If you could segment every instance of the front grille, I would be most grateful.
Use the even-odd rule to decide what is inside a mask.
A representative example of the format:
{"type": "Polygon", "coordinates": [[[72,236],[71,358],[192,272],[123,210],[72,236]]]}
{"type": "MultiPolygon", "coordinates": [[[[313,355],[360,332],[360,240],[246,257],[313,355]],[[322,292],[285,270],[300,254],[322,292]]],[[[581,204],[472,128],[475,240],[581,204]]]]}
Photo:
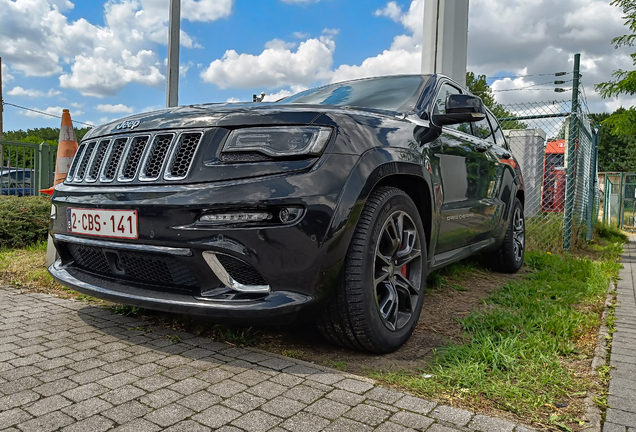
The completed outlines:
{"type": "Polygon", "coordinates": [[[237,282],[244,285],[255,286],[259,286],[268,285],[266,281],[263,278],[253,267],[246,263],[233,257],[225,255],[217,254],[217,258],[221,264],[232,278],[237,282]]]}
{"type": "Polygon", "coordinates": [[[85,147],[80,162],[79,162],[77,171],[74,177],[76,181],[82,181],[86,172],[86,169],[89,162],[93,153],[95,146],[96,142],[89,142],[85,147]]]}
{"type": "Polygon", "coordinates": [[[98,145],[97,149],[95,151],[95,157],[92,164],[88,174],[87,181],[93,181],[97,180],[104,158],[110,142],[109,140],[102,140],[98,145]]]}
{"type": "Polygon", "coordinates": [[[193,161],[201,142],[203,135],[202,131],[193,132],[148,134],[135,134],[128,136],[121,136],[109,137],[99,140],[83,142],[79,147],[65,182],[69,184],[96,183],[129,183],[137,181],[171,181],[185,179],[189,174],[193,161]]]}
{"type": "Polygon", "coordinates": [[[142,156],[149,138],[150,137],[144,136],[139,137],[135,137],[132,141],[128,156],[123,171],[122,180],[130,180],[134,179],[136,173],[141,161],[142,156]]]}
{"type": "Polygon", "coordinates": [[[120,160],[124,150],[128,138],[119,138],[114,141],[108,161],[104,171],[103,181],[112,181],[114,178],[118,168],[120,160]]]}
{"type": "Polygon", "coordinates": [[[171,287],[198,287],[199,283],[190,270],[176,258],[170,256],[122,250],[111,250],[98,247],[71,243],[63,243],[74,261],[76,266],[86,271],[116,278],[120,278],[142,283],[171,287]]]}
{"type": "Polygon", "coordinates": [[[101,250],[96,248],[72,243],[68,243],[68,250],[78,266],[82,268],[102,274],[106,274],[110,273],[110,266],[101,250]]]}
{"type": "Polygon", "coordinates": [[[180,179],[184,178],[189,170],[192,160],[200,139],[200,134],[190,133],[185,133],[180,136],[178,141],[177,150],[175,151],[175,155],[170,168],[170,174],[169,178],[176,179],[180,179]]]}
{"type": "Polygon", "coordinates": [[[154,140],[150,155],[147,159],[146,165],[142,170],[140,177],[143,180],[156,180],[160,175],[163,165],[168,154],[168,150],[174,137],[173,133],[164,135],[157,135],[154,140]]]}

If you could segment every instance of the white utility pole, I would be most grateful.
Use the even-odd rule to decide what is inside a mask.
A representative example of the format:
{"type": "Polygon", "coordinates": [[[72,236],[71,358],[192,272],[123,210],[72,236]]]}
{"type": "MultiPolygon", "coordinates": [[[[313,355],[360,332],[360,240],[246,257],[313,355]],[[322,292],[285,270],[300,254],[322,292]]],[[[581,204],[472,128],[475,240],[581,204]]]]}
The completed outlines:
{"type": "Polygon", "coordinates": [[[169,31],[168,53],[167,74],[167,92],[166,107],[174,107],[178,106],[178,92],[179,70],[180,27],[180,14],[181,0],[170,0],[169,31]]]}
{"type": "Polygon", "coordinates": [[[467,50],[468,46],[468,22],[469,0],[425,0],[423,41],[422,48],[422,74],[435,74],[439,73],[449,76],[465,87],[466,83],[467,50]]]}

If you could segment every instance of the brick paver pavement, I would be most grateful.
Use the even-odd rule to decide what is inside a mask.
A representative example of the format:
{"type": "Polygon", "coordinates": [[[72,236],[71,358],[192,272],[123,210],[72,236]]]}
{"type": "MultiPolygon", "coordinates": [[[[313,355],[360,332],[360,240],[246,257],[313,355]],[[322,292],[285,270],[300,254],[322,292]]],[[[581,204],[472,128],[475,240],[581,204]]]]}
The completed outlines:
{"type": "Polygon", "coordinates": [[[616,331],[613,335],[610,360],[612,366],[608,400],[609,407],[606,413],[606,421],[603,428],[603,432],[636,432],[636,285],[636,237],[630,237],[629,241],[625,246],[622,258],[624,268],[620,271],[617,283],[616,331]]]}
{"type": "MultiPolygon", "coordinates": [[[[282,432],[353,431],[403,432],[414,431],[443,432],[461,431],[524,432],[530,430],[518,424],[440,405],[378,386],[370,380],[251,349],[239,349],[189,334],[154,328],[149,332],[141,320],[112,314],[106,310],[79,302],[0,286],[0,431],[159,431],[282,432]]],[[[620,418],[636,414],[621,410],[620,418]]]]}

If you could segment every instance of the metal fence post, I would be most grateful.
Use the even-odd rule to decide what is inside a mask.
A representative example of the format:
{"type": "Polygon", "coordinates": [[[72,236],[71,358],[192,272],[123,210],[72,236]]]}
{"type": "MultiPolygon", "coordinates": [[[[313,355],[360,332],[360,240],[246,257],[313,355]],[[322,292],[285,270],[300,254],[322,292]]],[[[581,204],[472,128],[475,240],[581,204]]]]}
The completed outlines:
{"type": "Polygon", "coordinates": [[[622,172],[620,173],[619,194],[618,204],[617,227],[620,229],[624,228],[623,227],[622,223],[623,209],[623,202],[624,198],[623,183],[624,173],[622,172]]]}
{"type": "Polygon", "coordinates": [[[579,111],[579,87],[580,77],[579,73],[580,69],[580,54],[576,53],[574,57],[574,69],[572,99],[572,114],[570,120],[570,127],[568,144],[568,162],[566,178],[566,201],[564,217],[564,241],[563,246],[564,250],[569,251],[571,246],[573,222],[574,204],[576,190],[575,175],[575,164],[579,131],[578,117],[579,111]]]}
{"type": "Polygon", "coordinates": [[[594,127],[594,133],[591,154],[591,175],[589,201],[588,211],[589,209],[588,224],[586,238],[587,241],[591,241],[593,236],[593,231],[594,227],[598,221],[593,221],[595,213],[594,210],[594,206],[598,185],[597,165],[600,133],[600,124],[594,127]]]}
{"type": "Polygon", "coordinates": [[[37,181],[38,185],[37,192],[40,196],[42,194],[38,191],[50,187],[49,183],[50,173],[49,174],[50,168],[50,154],[50,146],[46,142],[42,142],[39,146],[38,151],[39,155],[39,159],[37,181]]]}

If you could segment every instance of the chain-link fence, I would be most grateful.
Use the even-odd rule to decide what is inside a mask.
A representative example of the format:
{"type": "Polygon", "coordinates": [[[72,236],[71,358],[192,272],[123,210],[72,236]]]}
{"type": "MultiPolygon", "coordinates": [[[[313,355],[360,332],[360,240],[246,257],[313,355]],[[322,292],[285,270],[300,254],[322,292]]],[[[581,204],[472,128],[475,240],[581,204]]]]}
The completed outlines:
{"type": "Polygon", "coordinates": [[[587,108],[578,104],[574,108],[571,101],[553,101],[516,104],[503,107],[514,116],[499,119],[507,137],[508,142],[520,164],[525,183],[526,240],[529,249],[551,251],[569,250],[580,241],[589,240],[598,217],[599,205],[597,162],[598,130],[593,127],[586,113],[587,108]]]}

